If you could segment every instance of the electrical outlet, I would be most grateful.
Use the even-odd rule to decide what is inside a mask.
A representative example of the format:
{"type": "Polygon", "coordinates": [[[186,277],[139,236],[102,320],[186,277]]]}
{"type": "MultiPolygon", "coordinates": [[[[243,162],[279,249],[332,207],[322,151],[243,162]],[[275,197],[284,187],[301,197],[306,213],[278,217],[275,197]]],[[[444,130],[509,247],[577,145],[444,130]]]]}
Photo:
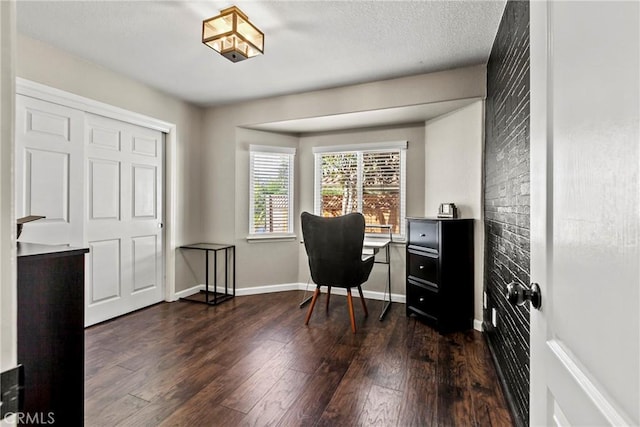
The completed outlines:
{"type": "Polygon", "coordinates": [[[492,324],[494,328],[497,327],[497,311],[494,307],[492,310],[492,324]]]}

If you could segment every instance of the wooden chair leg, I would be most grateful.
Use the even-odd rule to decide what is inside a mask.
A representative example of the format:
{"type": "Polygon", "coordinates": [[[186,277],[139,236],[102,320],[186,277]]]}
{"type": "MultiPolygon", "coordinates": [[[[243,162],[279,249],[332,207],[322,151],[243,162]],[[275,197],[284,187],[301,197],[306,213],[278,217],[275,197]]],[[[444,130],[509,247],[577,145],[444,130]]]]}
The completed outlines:
{"type": "Polygon", "coordinates": [[[356,333],[356,328],[354,312],[352,297],[351,290],[350,288],[347,288],[347,298],[349,314],[350,314],[351,328],[354,334],[356,333]]]}
{"type": "Polygon", "coordinates": [[[317,286],[313,296],[305,321],[305,325],[308,325],[310,318],[320,292],[320,286],[317,286]]]}
{"type": "Polygon", "coordinates": [[[368,318],[368,312],[367,308],[363,294],[361,287],[362,286],[358,286],[358,289],[360,297],[364,312],[366,318],[367,316],[368,318]]]}
{"type": "Polygon", "coordinates": [[[328,314],[329,306],[331,291],[331,286],[328,286],[327,292],[326,305],[326,311],[328,314]]]}

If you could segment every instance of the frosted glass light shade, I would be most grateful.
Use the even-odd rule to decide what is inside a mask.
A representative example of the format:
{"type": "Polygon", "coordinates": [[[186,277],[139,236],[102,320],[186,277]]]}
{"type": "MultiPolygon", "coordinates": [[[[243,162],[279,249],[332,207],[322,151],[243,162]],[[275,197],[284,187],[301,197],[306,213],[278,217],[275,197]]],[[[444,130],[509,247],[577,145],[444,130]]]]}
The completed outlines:
{"type": "Polygon", "coordinates": [[[264,49],[264,34],[252,24],[249,21],[247,17],[239,8],[233,6],[221,11],[219,15],[203,21],[202,42],[227,58],[233,62],[238,62],[263,53],[264,49]]]}

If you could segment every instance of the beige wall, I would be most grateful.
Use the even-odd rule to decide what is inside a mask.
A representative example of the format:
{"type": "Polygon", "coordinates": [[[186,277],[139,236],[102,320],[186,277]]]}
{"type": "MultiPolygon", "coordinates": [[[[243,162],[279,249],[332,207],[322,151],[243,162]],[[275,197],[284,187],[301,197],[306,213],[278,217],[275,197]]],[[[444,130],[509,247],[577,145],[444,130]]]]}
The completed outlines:
{"type": "MultiPolygon", "coordinates": [[[[238,286],[243,288],[298,283],[306,283],[309,277],[306,254],[301,243],[301,232],[299,218],[302,211],[313,211],[314,177],[314,160],[312,149],[317,146],[338,145],[407,140],[408,144],[407,167],[407,212],[411,215],[422,215],[424,205],[424,124],[381,129],[355,130],[343,132],[329,132],[320,134],[296,136],[250,130],[238,128],[236,132],[237,144],[236,151],[235,214],[235,228],[238,269],[237,274],[238,286]],[[247,242],[249,215],[249,144],[285,146],[296,148],[294,225],[295,239],[272,241],[257,241],[247,242]]],[[[400,244],[392,247],[392,283],[398,284],[404,283],[404,246],[400,244]]],[[[366,286],[366,290],[383,292],[386,281],[384,268],[376,268],[366,286]]],[[[393,293],[404,294],[404,287],[394,286],[393,293]]]]}
{"type": "Polygon", "coordinates": [[[467,107],[428,122],[425,127],[425,216],[436,216],[439,204],[445,202],[456,203],[461,217],[474,218],[474,233],[475,255],[474,259],[475,275],[475,317],[479,322],[482,318],[482,302],[484,255],[484,233],[482,199],[482,185],[483,181],[482,168],[484,132],[484,101],[478,101],[467,107]]]}
{"type": "MultiPolygon", "coordinates": [[[[424,123],[407,126],[402,126],[379,129],[357,130],[308,135],[300,138],[300,147],[298,157],[301,167],[299,184],[300,192],[300,211],[297,216],[303,211],[314,212],[314,157],[312,151],[313,147],[396,141],[408,141],[407,162],[406,211],[408,215],[418,216],[423,214],[424,204],[424,169],[424,123]]],[[[392,293],[399,294],[405,294],[405,247],[403,242],[391,246],[390,251],[391,258],[392,288],[392,293]]],[[[376,266],[373,270],[368,281],[362,288],[366,291],[372,291],[383,292],[386,284],[387,273],[384,266],[376,266]]],[[[309,272],[306,254],[304,248],[300,244],[299,253],[299,282],[306,283],[309,277],[309,272]]],[[[301,236],[301,229],[297,228],[297,232],[301,236]]]]}
{"type": "MultiPolygon", "coordinates": [[[[276,284],[290,284],[298,282],[298,259],[299,238],[276,241],[253,241],[249,242],[245,239],[249,234],[249,144],[292,147],[297,149],[299,138],[294,136],[238,128],[236,132],[236,141],[235,220],[235,241],[237,253],[236,259],[240,267],[237,271],[238,287],[251,287],[276,284]]],[[[301,193],[298,177],[305,166],[300,163],[299,157],[296,152],[294,168],[294,212],[297,212],[301,193]]],[[[297,228],[299,215],[294,214],[294,229],[297,228]]]]}
{"type": "MultiPolygon", "coordinates": [[[[177,139],[175,149],[177,207],[176,212],[175,235],[177,245],[200,240],[200,232],[202,228],[202,219],[200,205],[201,181],[200,160],[201,136],[203,110],[158,91],[146,85],[69,54],[49,45],[22,35],[18,35],[17,43],[16,72],[17,76],[78,95],[171,123],[175,124],[177,139]]],[[[176,269],[176,286],[178,290],[191,284],[185,275],[185,268],[178,255],[176,269]]]]}
{"type": "MultiPolygon", "coordinates": [[[[452,113],[445,117],[425,123],[376,129],[339,131],[304,135],[287,135],[241,129],[250,125],[303,118],[322,117],[346,113],[475,97],[483,98],[485,93],[485,67],[471,67],[464,69],[308,93],[272,98],[208,109],[205,114],[203,136],[203,210],[205,217],[203,232],[204,240],[237,244],[238,254],[237,287],[243,288],[307,282],[308,271],[304,249],[300,244],[299,214],[302,210],[313,210],[313,164],[312,147],[318,145],[334,145],[401,140],[409,140],[407,215],[425,216],[425,209],[455,197],[461,205],[463,214],[480,219],[482,148],[482,103],[478,102],[471,107],[452,113]],[[296,240],[247,243],[249,174],[247,148],[249,143],[297,146],[295,191],[297,197],[295,230],[298,236],[296,240]],[[426,173],[445,169],[450,174],[457,170],[478,175],[463,200],[458,197],[464,183],[457,179],[431,184],[426,173]],[[439,148],[439,156],[427,155],[426,149],[439,148]],[[431,135],[431,147],[427,133],[431,135]]],[[[392,247],[393,293],[404,294],[405,253],[403,244],[392,247]]],[[[382,291],[385,279],[383,268],[376,268],[366,290],[382,291]]],[[[478,239],[478,254],[482,254],[482,239],[478,239]]],[[[476,284],[481,294],[482,281],[476,284]]],[[[483,228],[477,224],[476,233],[483,228]]]]}
{"type": "Polygon", "coordinates": [[[207,109],[204,118],[202,158],[203,203],[202,208],[205,219],[203,226],[203,238],[210,241],[234,242],[246,236],[235,236],[236,215],[234,211],[236,191],[233,181],[236,174],[236,127],[286,120],[327,116],[345,113],[414,105],[457,99],[484,97],[485,91],[486,70],[484,66],[474,66],[460,69],[332,89],[266,99],[207,109]]]}

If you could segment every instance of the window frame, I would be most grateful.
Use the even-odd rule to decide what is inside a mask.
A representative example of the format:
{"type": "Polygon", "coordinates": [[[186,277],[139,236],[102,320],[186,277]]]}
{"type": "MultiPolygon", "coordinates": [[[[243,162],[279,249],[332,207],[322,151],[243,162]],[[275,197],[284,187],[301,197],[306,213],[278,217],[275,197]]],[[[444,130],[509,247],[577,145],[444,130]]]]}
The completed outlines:
{"type": "MultiPolygon", "coordinates": [[[[346,154],[353,153],[357,154],[358,169],[357,200],[358,212],[362,212],[363,208],[363,166],[362,162],[364,153],[380,152],[399,152],[400,158],[400,201],[399,224],[399,233],[393,233],[392,237],[394,241],[406,241],[406,171],[407,161],[406,156],[408,145],[408,141],[392,141],[390,142],[370,143],[333,146],[321,146],[313,148],[314,162],[314,213],[321,216],[322,167],[322,155],[341,154],[346,154]]],[[[372,233],[367,233],[367,235],[375,236],[380,234],[372,233]]]]}
{"type": "Polygon", "coordinates": [[[249,147],[249,229],[247,240],[263,240],[286,239],[293,239],[296,237],[294,231],[294,216],[295,194],[294,190],[295,176],[295,160],[296,148],[292,147],[259,145],[251,144],[249,147]],[[254,192],[255,188],[255,163],[256,155],[280,155],[284,157],[288,160],[288,177],[287,194],[288,206],[287,231],[269,232],[271,231],[256,232],[254,219],[255,209],[255,196],[254,192]]]}

